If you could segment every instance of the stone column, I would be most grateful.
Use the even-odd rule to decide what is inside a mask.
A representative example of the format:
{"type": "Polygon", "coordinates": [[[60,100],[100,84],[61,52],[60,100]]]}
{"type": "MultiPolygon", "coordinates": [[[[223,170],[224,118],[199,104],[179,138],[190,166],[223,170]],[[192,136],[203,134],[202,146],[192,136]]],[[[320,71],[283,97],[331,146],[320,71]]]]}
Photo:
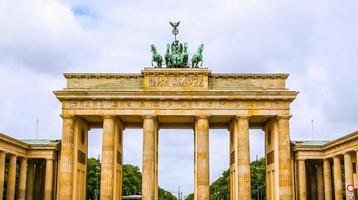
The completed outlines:
{"type": "Polygon", "coordinates": [[[195,134],[194,138],[195,138],[194,144],[195,154],[195,164],[194,177],[195,181],[194,186],[194,200],[209,200],[210,195],[209,186],[209,120],[208,116],[197,116],[195,122],[195,134]]]}
{"type": "Polygon", "coordinates": [[[74,116],[63,116],[62,138],[61,145],[61,156],[59,178],[59,200],[71,200],[73,195],[74,165],[74,116]]]}
{"type": "Polygon", "coordinates": [[[343,200],[343,194],[342,183],[341,166],[341,162],[339,157],[335,157],[333,158],[334,164],[334,180],[335,196],[335,200],[343,200]]]}
{"type": "Polygon", "coordinates": [[[310,171],[309,179],[310,185],[310,199],[317,199],[317,184],[316,169],[316,165],[313,163],[312,165],[311,163],[309,167],[310,171]]]}
{"type": "Polygon", "coordinates": [[[250,168],[250,158],[249,135],[249,116],[241,116],[236,118],[236,124],[234,132],[237,136],[235,142],[237,143],[235,151],[236,152],[235,159],[235,163],[237,171],[236,176],[237,174],[237,188],[235,188],[236,192],[238,195],[238,199],[243,200],[251,200],[251,191],[250,168]]]}
{"type": "Polygon", "coordinates": [[[324,168],[324,188],[325,200],[332,200],[332,188],[331,167],[330,160],[326,159],[325,158],[323,166],[324,168]]]}
{"type": "Polygon", "coordinates": [[[47,159],[46,162],[45,180],[44,189],[44,200],[52,200],[52,196],[53,186],[52,187],[53,179],[53,160],[51,159],[47,159]]]}
{"type": "Polygon", "coordinates": [[[114,173],[115,165],[114,161],[115,135],[115,117],[113,116],[105,116],[103,122],[103,130],[102,147],[102,151],[101,174],[100,200],[110,200],[114,199],[113,195],[114,189],[114,173]]]}
{"type": "Polygon", "coordinates": [[[16,176],[16,159],[17,159],[16,155],[12,155],[10,156],[9,165],[8,177],[7,190],[7,200],[14,200],[15,196],[15,192],[16,176]]]}
{"type": "Polygon", "coordinates": [[[35,169],[35,173],[34,188],[34,192],[33,199],[35,200],[42,199],[43,195],[42,190],[43,181],[42,183],[43,175],[43,171],[42,160],[37,160],[36,162],[35,169]]]}
{"type": "Polygon", "coordinates": [[[156,193],[158,185],[156,185],[156,169],[157,165],[156,160],[156,138],[155,134],[157,133],[157,120],[155,116],[144,116],[143,119],[143,155],[142,174],[143,172],[142,181],[142,200],[153,200],[157,199],[158,194],[156,193]]]}
{"type": "Polygon", "coordinates": [[[320,200],[324,200],[324,184],[323,180],[324,182],[323,173],[323,167],[322,163],[318,163],[317,166],[316,172],[317,176],[317,199],[320,200]]]}
{"type": "Polygon", "coordinates": [[[298,167],[299,187],[299,199],[302,200],[306,200],[307,198],[307,193],[306,176],[306,171],[305,160],[298,160],[298,167]]]}
{"type": "MultiPolygon", "coordinates": [[[[355,186],[353,184],[353,167],[351,154],[348,152],[344,154],[344,162],[345,178],[345,189],[349,185],[355,186]]],[[[346,196],[348,200],[348,195],[349,193],[347,189],[346,192],[346,196]]]]}
{"type": "Polygon", "coordinates": [[[27,170],[27,159],[25,158],[21,158],[20,169],[19,179],[18,194],[18,200],[25,200],[26,192],[26,188],[27,170]]]}
{"type": "Polygon", "coordinates": [[[27,181],[26,188],[27,186],[26,193],[26,200],[33,200],[34,183],[34,164],[31,160],[28,165],[28,167],[27,181]]]}
{"type": "Polygon", "coordinates": [[[289,122],[290,116],[278,116],[277,121],[278,119],[278,124],[279,142],[278,146],[279,154],[279,195],[280,200],[291,200],[293,197],[292,179],[291,156],[291,145],[289,129],[289,122]]]}
{"type": "Polygon", "coordinates": [[[4,199],[3,198],[4,184],[4,179],[5,177],[4,178],[5,173],[4,175],[5,169],[5,156],[6,156],[5,152],[1,151],[0,152],[0,200],[4,199]]]}

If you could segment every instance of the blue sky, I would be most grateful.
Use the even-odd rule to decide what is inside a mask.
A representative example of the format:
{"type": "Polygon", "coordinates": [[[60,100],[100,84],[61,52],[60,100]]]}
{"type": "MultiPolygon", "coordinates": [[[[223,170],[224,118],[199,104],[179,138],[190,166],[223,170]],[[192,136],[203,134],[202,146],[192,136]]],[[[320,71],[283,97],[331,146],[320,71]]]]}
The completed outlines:
{"type": "MultiPolygon", "coordinates": [[[[4,133],[16,138],[34,138],[36,133],[36,119],[39,119],[39,137],[56,139],[60,138],[61,132],[60,104],[51,91],[66,87],[62,72],[138,72],[145,66],[150,66],[150,44],[155,44],[160,52],[164,52],[166,43],[172,40],[171,29],[167,21],[181,20],[179,39],[188,42],[189,52],[194,52],[200,43],[205,43],[204,64],[214,72],[250,72],[269,73],[281,72],[290,73],[288,87],[301,93],[292,105],[291,136],[293,140],[312,139],[311,120],[314,120],[313,139],[328,140],[336,138],[357,130],[358,118],[357,66],[358,60],[358,2],[353,0],[341,1],[325,0],[307,1],[258,0],[192,1],[98,1],[66,0],[62,1],[48,0],[8,1],[0,0],[0,78],[0,132],[4,133]]],[[[193,191],[193,136],[191,130],[161,130],[160,135],[160,186],[174,192],[180,184],[186,194],[193,191]]],[[[215,180],[228,167],[228,135],[226,130],[213,130],[210,135],[211,181],[215,180]]],[[[141,130],[126,130],[124,144],[126,149],[123,161],[141,166],[141,130]]],[[[253,130],[250,135],[251,149],[251,158],[263,154],[262,135],[261,130],[253,130]]],[[[96,156],[100,153],[101,130],[92,130],[90,134],[90,156],[96,156]]]]}

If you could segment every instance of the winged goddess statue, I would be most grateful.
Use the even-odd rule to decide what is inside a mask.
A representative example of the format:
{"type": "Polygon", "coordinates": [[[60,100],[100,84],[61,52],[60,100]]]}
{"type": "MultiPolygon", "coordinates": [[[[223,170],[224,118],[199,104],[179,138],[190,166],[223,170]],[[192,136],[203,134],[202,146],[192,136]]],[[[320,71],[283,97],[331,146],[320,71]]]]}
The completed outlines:
{"type": "Polygon", "coordinates": [[[174,34],[175,38],[176,41],[176,36],[179,32],[180,31],[176,28],[180,25],[180,21],[176,22],[169,22],[170,24],[173,28],[172,33],[174,34]]]}

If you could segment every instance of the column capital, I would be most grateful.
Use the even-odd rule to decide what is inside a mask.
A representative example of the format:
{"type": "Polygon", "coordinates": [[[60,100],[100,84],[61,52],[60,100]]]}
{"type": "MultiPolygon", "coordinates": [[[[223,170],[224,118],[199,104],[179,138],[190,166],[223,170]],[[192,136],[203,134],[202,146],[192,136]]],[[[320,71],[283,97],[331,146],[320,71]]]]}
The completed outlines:
{"type": "Polygon", "coordinates": [[[142,119],[155,119],[156,121],[157,117],[156,115],[155,115],[142,115],[142,119]]]}
{"type": "Polygon", "coordinates": [[[277,115],[277,117],[275,118],[280,119],[285,119],[289,120],[292,116],[293,115],[277,115]]]}
{"type": "Polygon", "coordinates": [[[114,119],[117,117],[114,115],[102,115],[102,118],[105,119],[114,119]]]}
{"type": "Polygon", "coordinates": [[[248,119],[252,116],[250,115],[238,115],[234,117],[236,118],[234,119],[248,119]]]}
{"type": "Polygon", "coordinates": [[[19,157],[15,154],[9,153],[7,153],[11,159],[12,158],[15,157],[15,158],[19,157]]]}
{"type": "Polygon", "coordinates": [[[348,152],[343,153],[343,155],[350,155],[351,151],[346,151],[348,152]]]}
{"type": "Polygon", "coordinates": [[[203,114],[201,115],[195,115],[195,119],[197,120],[198,119],[209,119],[210,117],[210,115],[203,114]]]}
{"type": "Polygon", "coordinates": [[[60,115],[62,119],[74,119],[75,117],[75,115],[64,115],[62,114],[60,115]]]}

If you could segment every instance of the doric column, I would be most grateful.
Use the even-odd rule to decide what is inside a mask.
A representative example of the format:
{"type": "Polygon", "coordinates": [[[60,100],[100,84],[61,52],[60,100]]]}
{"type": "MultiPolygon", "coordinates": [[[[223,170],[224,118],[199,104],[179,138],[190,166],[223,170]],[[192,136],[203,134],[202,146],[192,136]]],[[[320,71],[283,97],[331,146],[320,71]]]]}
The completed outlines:
{"type": "Polygon", "coordinates": [[[42,160],[36,160],[35,168],[35,172],[34,189],[34,193],[33,198],[34,200],[41,199],[43,195],[42,189],[43,183],[42,178],[43,180],[43,164],[42,160]]]}
{"type": "Polygon", "coordinates": [[[26,190],[26,200],[33,200],[34,183],[34,174],[35,176],[34,167],[34,162],[32,161],[30,161],[28,165],[27,179],[26,190]]]}
{"type": "Polygon", "coordinates": [[[310,170],[309,180],[310,182],[310,199],[317,199],[317,184],[316,169],[316,165],[314,164],[310,164],[309,168],[310,170]]]}
{"type": "Polygon", "coordinates": [[[4,184],[4,180],[5,164],[5,156],[6,156],[5,152],[1,151],[0,152],[0,200],[4,199],[3,198],[4,184]]]}
{"type": "Polygon", "coordinates": [[[9,165],[8,177],[7,190],[7,200],[14,200],[15,196],[15,192],[16,176],[16,159],[17,159],[16,155],[12,155],[10,156],[9,165]]]}
{"type": "Polygon", "coordinates": [[[25,200],[26,192],[26,188],[27,170],[27,159],[25,158],[21,158],[20,167],[19,181],[18,192],[18,200],[25,200]]]}
{"type": "Polygon", "coordinates": [[[326,159],[324,161],[324,188],[325,200],[332,200],[332,192],[331,169],[331,165],[330,160],[326,159]]]}
{"type": "MultiPolygon", "coordinates": [[[[345,189],[349,185],[355,186],[353,184],[353,167],[351,154],[348,152],[344,154],[344,162],[345,178],[345,189]]],[[[346,196],[348,200],[348,195],[349,193],[347,189],[346,192],[346,196]]]]}
{"type": "Polygon", "coordinates": [[[277,121],[278,119],[278,123],[279,143],[278,145],[279,151],[279,194],[280,200],[291,200],[293,196],[292,179],[291,155],[291,145],[289,129],[289,122],[290,116],[278,116],[277,121]]]}
{"type": "Polygon", "coordinates": [[[306,171],[305,160],[298,160],[298,171],[299,177],[298,175],[299,181],[299,199],[302,200],[306,200],[307,198],[307,193],[306,176],[306,171]]]}
{"type": "Polygon", "coordinates": [[[46,161],[45,176],[44,193],[44,200],[52,200],[52,194],[53,188],[52,184],[53,180],[53,160],[51,159],[47,159],[46,161]]]}
{"type": "Polygon", "coordinates": [[[334,180],[335,196],[335,200],[343,200],[343,194],[342,183],[341,166],[341,162],[339,157],[335,157],[333,158],[334,164],[334,180]]]}
{"type": "Polygon", "coordinates": [[[71,200],[73,195],[74,165],[74,116],[63,116],[62,138],[61,145],[61,156],[59,178],[59,200],[71,200]]]}
{"type": "Polygon", "coordinates": [[[156,155],[156,149],[157,149],[156,145],[157,124],[157,120],[155,116],[144,116],[143,119],[143,156],[142,173],[143,173],[142,180],[142,200],[154,200],[158,198],[157,189],[158,185],[157,184],[157,175],[156,170],[157,166],[156,155]]]}
{"type": "Polygon", "coordinates": [[[209,120],[208,116],[197,116],[195,122],[195,134],[194,139],[195,159],[194,157],[195,162],[194,179],[195,179],[194,188],[194,200],[209,200],[210,193],[209,188],[209,120]]]}
{"type": "Polygon", "coordinates": [[[114,172],[115,166],[114,159],[115,153],[114,155],[115,143],[115,117],[113,116],[105,116],[103,122],[103,130],[102,147],[102,151],[101,174],[101,183],[100,192],[101,200],[110,200],[114,199],[113,195],[114,187],[114,172]]]}
{"type": "Polygon", "coordinates": [[[323,169],[322,163],[318,163],[317,166],[316,172],[317,176],[317,199],[320,200],[324,200],[324,190],[323,169]]]}
{"type": "Polygon", "coordinates": [[[249,135],[249,116],[240,116],[235,119],[234,133],[235,137],[235,161],[236,175],[235,179],[236,183],[235,193],[237,194],[237,200],[251,200],[251,192],[250,169],[250,158],[249,135]]]}

